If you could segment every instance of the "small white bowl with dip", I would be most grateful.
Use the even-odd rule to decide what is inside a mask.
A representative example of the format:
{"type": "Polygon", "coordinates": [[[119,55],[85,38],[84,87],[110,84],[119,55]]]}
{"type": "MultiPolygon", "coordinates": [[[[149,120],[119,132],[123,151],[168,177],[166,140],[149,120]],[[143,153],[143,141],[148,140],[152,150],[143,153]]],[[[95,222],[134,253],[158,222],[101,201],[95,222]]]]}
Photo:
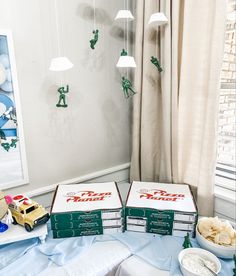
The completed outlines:
{"type": "Polygon", "coordinates": [[[183,249],[179,254],[178,258],[180,266],[180,268],[184,276],[210,276],[215,275],[209,271],[204,265],[204,264],[211,269],[217,274],[220,272],[221,268],[221,264],[217,257],[213,254],[206,250],[199,248],[186,248],[188,249],[183,249]]]}

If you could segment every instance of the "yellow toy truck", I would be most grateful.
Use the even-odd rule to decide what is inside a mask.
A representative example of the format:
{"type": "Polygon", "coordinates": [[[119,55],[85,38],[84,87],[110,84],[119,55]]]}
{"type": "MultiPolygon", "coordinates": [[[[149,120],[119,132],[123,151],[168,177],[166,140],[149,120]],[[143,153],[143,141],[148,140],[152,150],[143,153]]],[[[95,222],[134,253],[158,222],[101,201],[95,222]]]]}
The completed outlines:
{"type": "Polygon", "coordinates": [[[26,196],[20,194],[13,197],[13,201],[9,204],[9,208],[12,212],[13,224],[19,224],[25,227],[26,231],[30,232],[31,231],[37,226],[46,223],[49,219],[49,213],[40,205],[26,196]]]}

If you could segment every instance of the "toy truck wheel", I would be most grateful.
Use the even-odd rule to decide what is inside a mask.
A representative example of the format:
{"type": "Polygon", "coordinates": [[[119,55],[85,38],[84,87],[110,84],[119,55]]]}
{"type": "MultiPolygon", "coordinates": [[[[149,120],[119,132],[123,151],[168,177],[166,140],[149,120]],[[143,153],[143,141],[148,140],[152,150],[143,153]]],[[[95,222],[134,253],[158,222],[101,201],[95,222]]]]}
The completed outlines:
{"type": "Polygon", "coordinates": [[[14,216],[13,218],[13,222],[12,223],[13,225],[17,225],[18,224],[14,216]]]}
{"type": "Polygon", "coordinates": [[[29,224],[25,223],[25,228],[27,232],[31,232],[33,230],[29,224]]]}

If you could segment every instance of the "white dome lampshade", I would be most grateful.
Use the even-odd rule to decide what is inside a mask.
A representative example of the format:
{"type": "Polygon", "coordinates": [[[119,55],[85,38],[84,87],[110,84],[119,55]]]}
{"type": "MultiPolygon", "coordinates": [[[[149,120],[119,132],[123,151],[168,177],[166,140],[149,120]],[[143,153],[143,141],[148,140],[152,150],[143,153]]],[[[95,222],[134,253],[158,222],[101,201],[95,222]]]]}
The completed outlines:
{"type": "Polygon", "coordinates": [[[128,56],[120,56],[118,61],[116,65],[116,67],[120,67],[118,68],[123,67],[124,69],[124,67],[128,68],[130,67],[134,68],[136,67],[136,63],[135,62],[134,57],[130,56],[126,55],[128,56]]]}
{"type": "Polygon", "coordinates": [[[152,24],[163,25],[168,23],[168,19],[167,18],[164,14],[164,13],[159,12],[161,13],[156,13],[152,14],[149,20],[148,24],[152,24]]]}
{"type": "Polygon", "coordinates": [[[49,70],[54,71],[64,71],[70,69],[74,66],[70,60],[66,57],[56,57],[51,60],[51,64],[50,65],[49,70]]]}
{"type": "Polygon", "coordinates": [[[115,18],[115,20],[126,19],[131,20],[129,21],[134,20],[134,16],[132,14],[130,10],[119,10],[115,18]]]}

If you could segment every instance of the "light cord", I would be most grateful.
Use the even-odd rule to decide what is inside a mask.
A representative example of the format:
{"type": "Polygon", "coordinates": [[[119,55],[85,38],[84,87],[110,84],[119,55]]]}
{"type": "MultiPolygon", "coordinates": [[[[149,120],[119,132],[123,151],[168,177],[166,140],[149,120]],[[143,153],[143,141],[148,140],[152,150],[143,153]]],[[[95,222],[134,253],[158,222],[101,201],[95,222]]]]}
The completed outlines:
{"type": "MultiPolygon", "coordinates": [[[[54,5],[55,15],[56,31],[57,41],[57,45],[58,57],[62,56],[61,55],[60,37],[59,27],[58,14],[59,11],[57,5],[57,0],[54,0],[54,5]]],[[[63,74],[60,78],[60,87],[62,87],[62,77],[64,82],[65,77],[64,72],[63,74]]]]}
{"type": "Polygon", "coordinates": [[[96,30],[96,4],[95,0],[93,0],[93,4],[94,18],[94,23],[93,21],[94,25],[94,30],[96,30]]]}
{"type": "Polygon", "coordinates": [[[58,19],[58,13],[57,0],[54,0],[54,4],[55,16],[56,29],[57,43],[58,56],[61,56],[61,52],[60,41],[59,24],[58,19]]]}

